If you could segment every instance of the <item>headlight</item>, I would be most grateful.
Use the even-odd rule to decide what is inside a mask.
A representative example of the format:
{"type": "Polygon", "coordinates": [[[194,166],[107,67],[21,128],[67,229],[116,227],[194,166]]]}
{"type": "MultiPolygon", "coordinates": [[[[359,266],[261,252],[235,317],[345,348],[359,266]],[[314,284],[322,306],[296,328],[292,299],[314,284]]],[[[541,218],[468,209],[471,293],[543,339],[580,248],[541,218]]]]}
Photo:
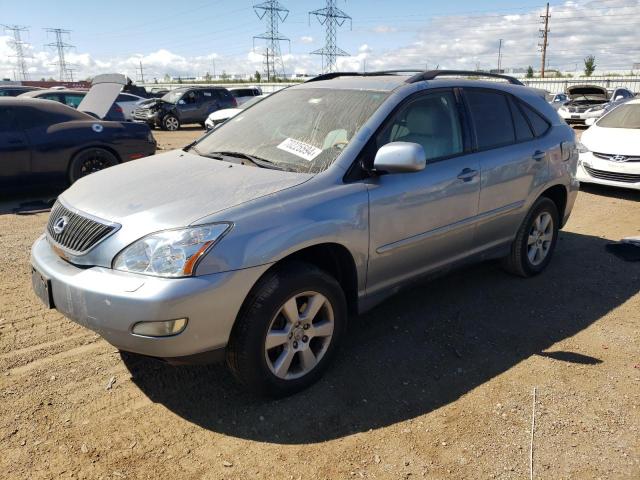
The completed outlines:
{"type": "Polygon", "coordinates": [[[591,112],[599,111],[604,110],[605,106],[603,105],[598,105],[589,109],[588,111],[591,112]]]}
{"type": "Polygon", "coordinates": [[[584,144],[578,141],[577,143],[576,141],[576,146],[579,153],[586,153],[590,151],[584,144]]]}
{"type": "Polygon", "coordinates": [[[161,231],[144,237],[122,250],[115,258],[113,262],[113,269],[162,277],[183,277],[192,275],[199,260],[232,226],[228,223],[217,223],[180,229],[161,231]]]}

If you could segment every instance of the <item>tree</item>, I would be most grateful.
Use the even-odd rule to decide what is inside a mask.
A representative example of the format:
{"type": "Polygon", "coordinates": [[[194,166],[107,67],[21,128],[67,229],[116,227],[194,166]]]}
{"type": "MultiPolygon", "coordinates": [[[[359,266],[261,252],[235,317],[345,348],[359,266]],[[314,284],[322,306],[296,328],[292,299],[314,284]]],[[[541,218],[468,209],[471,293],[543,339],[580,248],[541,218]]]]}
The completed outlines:
{"type": "Polygon", "coordinates": [[[210,74],[208,73],[210,72],[207,72],[204,77],[205,82],[211,82],[212,78],[210,74]]]}
{"type": "Polygon", "coordinates": [[[224,81],[225,81],[229,80],[230,76],[231,75],[227,74],[225,70],[223,70],[221,75],[221,79],[224,81]]]}
{"type": "Polygon", "coordinates": [[[528,66],[526,73],[526,78],[533,78],[534,76],[534,71],[532,66],[528,66]]]}
{"type": "Polygon", "coordinates": [[[584,60],[584,70],[585,76],[590,77],[596,69],[595,56],[591,55],[588,55],[584,60]]]}
{"type": "Polygon", "coordinates": [[[261,81],[261,76],[260,72],[256,70],[255,74],[254,75],[255,78],[257,83],[260,83],[261,81]]]}
{"type": "Polygon", "coordinates": [[[164,82],[166,83],[170,82],[171,78],[169,74],[167,72],[164,76],[164,82]]]}

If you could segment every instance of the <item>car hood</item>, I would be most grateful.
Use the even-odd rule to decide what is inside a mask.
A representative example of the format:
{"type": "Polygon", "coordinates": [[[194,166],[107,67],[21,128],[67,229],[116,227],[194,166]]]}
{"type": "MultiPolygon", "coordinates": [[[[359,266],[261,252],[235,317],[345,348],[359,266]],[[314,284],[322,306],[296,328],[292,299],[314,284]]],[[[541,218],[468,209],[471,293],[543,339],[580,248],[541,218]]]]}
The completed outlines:
{"type": "Polygon", "coordinates": [[[621,155],[634,156],[640,156],[640,129],[604,128],[593,125],[582,134],[581,142],[591,151],[600,153],[621,155]]]}
{"type": "Polygon", "coordinates": [[[313,175],[274,170],[229,163],[177,150],[130,162],[92,174],[79,180],[61,195],[61,200],[68,206],[97,217],[126,226],[133,225],[136,230],[149,232],[189,225],[202,218],[276,192],[299,185],[310,179],[313,175]]]}
{"type": "Polygon", "coordinates": [[[606,88],[593,85],[581,85],[577,86],[566,87],[566,93],[570,98],[574,98],[583,96],[594,97],[600,97],[606,99],[608,98],[608,93],[606,88]]]}
{"type": "Polygon", "coordinates": [[[169,102],[168,102],[159,98],[156,98],[152,99],[146,99],[138,104],[140,108],[147,108],[151,109],[160,106],[166,105],[170,105],[172,106],[176,104],[169,102]]]}

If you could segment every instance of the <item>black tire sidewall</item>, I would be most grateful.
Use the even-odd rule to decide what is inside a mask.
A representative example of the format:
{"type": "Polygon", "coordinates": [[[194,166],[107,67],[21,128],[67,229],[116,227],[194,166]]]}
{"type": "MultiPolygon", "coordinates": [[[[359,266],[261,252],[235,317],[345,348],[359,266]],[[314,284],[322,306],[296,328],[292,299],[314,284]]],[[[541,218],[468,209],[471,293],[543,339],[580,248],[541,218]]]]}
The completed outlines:
{"type": "Polygon", "coordinates": [[[343,291],[337,281],[313,265],[291,264],[269,275],[257,284],[249,298],[232,333],[231,350],[243,349],[232,353],[237,358],[229,362],[232,369],[241,382],[258,394],[278,397],[292,394],[305,388],[318,380],[327,368],[335,354],[346,327],[347,319],[347,309],[343,291]],[[325,296],[331,304],[334,316],[334,330],[330,345],[322,358],[312,371],[300,378],[285,381],[275,376],[268,367],[264,352],[264,344],[271,321],[286,300],[295,295],[307,291],[315,291],[325,296]]]}
{"type": "Polygon", "coordinates": [[[523,225],[519,240],[520,244],[520,260],[523,269],[527,275],[532,276],[541,273],[551,261],[556,245],[558,239],[559,229],[559,216],[557,208],[554,202],[546,197],[541,197],[534,205],[529,214],[526,221],[523,225]],[[547,212],[552,216],[553,224],[553,237],[551,245],[546,257],[540,265],[533,265],[530,261],[527,254],[528,248],[528,236],[534,221],[542,212],[547,212]]]}
{"type": "Polygon", "coordinates": [[[69,181],[71,185],[80,179],[84,177],[81,172],[82,165],[91,151],[98,150],[107,156],[109,160],[109,165],[104,168],[108,168],[118,164],[118,159],[114,154],[103,148],[90,148],[77,153],[73,158],[70,164],[69,171],[69,181]]]}

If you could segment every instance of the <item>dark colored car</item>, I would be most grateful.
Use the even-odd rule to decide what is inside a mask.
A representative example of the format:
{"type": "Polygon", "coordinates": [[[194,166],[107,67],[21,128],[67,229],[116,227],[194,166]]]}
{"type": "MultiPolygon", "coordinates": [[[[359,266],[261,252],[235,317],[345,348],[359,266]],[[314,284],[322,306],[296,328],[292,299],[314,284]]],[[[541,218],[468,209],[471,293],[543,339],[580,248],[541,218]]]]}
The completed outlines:
{"type": "MultiPolygon", "coordinates": [[[[77,108],[88,92],[82,90],[54,89],[43,89],[45,90],[32,91],[21,94],[18,98],[32,98],[50,100],[58,102],[74,108],[77,108]]],[[[121,107],[114,103],[111,107],[105,119],[111,121],[126,121],[125,116],[121,107]]]]}
{"type": "Polygon", "coordinates": [[[71,183],[86,175],[120,163],[155,154],[156,143],[150,130],[146,125],[132,122],[126,123],[99,120],[90,115],[56,102],[33,99],[0,98],[0,185],[25,185],[18,182],[28,179],[29,184],[52,183],[71,183]]]}
{"type": "Polygon", "coordinates": [[[180,87],[169,92],[160,99],[155,99],[145,102],[133,112],[134,120],[144,122],[153,127],[158,126],[165,130],[174,131],[179,129],[181,125],[197,123],[204,127],[207,117],[217,110],[236,107],[237,103],[235,99],[227,89],[220,87],[180,87]]]}
{"type": "Polygon", "coordinates": [[[0,97],[6,97],[4,96],[14,97],[22,94],[28,92],[36,90],[42,90],[38,87],[17,85],[8,85],[6,86],[0,86],[0,97]]]}

